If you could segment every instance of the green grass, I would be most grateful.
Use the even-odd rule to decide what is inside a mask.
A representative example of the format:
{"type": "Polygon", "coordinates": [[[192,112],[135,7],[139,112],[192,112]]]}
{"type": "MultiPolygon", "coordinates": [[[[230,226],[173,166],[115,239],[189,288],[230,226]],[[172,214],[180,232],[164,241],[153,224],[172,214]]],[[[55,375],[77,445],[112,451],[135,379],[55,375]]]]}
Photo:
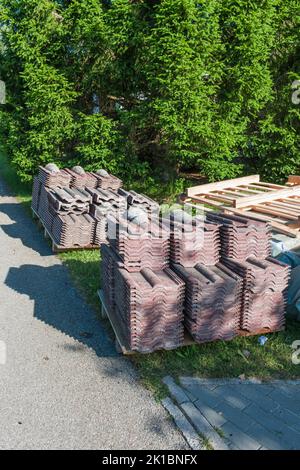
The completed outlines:
{"type": "MultiPolygon", "coordinates": [[[[268,340],[264,346],[259,346],[257,337],[240,337],[228,342],[218,342],[184,347],[174,351],[157,352],[152,354],[131,356],[132,361],[138,369],[142,380],[145,385],[156,393],[158,399],[165,394],[165,389],[160,379],[168,373],[176,378],[181,375],[193,375],[203,377],[237,377],[243,374],[247,377],[253,376],[268,380],[276,378],[287,379],[300,377],[300,366],[292,364],[291,357],[292,352],[291,345],[294,340],[300,339],[300,323],[288,321],[286,331],[268,335],[268,340]],[[251,353],[247,358],[243,355],[243,350],[247,350],[251,353]]],[[[96,314],[100,313],[97,292],[100,285],[100,257],[99,250],[93,251],[76,251],[64,253],[60,257],[69,270],[75,285],[79,288],[89,304],[94,307],[96,314]]],[[[19,182],[13,170],[9,165],[4,155],[0,153],[0,171],[13,193],[29,208],[30,200],[30,187],[19,182]]],[[[105,327],[109,328],[108,323],[104,322],[105,327]]]]}

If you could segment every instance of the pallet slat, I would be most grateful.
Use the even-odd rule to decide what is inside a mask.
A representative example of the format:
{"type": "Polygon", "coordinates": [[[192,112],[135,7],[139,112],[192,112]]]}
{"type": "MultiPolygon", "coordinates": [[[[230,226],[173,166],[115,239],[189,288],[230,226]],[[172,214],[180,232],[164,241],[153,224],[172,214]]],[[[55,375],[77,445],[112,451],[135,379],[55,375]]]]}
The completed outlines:
{"type": "Polygon", "coordinates": [[[201,203],[223,211],[230,211],[234,213],[270,222],[275,230],[293,237],[300,236],[300,176],[290,176],[289,181],[290,185],[279,185],[260,181],[259,175],[253,175],[243,178],[239,178],[198,186],[193,188],[189,188],[187,192],[192,202],[201,203]]]}
{"type": "Polygon", "coordinates": [[[205,194],[221,189],[228,189],[240,185],[255,182],[260,182],[260,175],[252,175],[250,176],[244,177],[228,180],[212,183],[202,185],[194,187],[188,188],[187,193],[188,196],[191,197],[198,194],[205,194]]]}

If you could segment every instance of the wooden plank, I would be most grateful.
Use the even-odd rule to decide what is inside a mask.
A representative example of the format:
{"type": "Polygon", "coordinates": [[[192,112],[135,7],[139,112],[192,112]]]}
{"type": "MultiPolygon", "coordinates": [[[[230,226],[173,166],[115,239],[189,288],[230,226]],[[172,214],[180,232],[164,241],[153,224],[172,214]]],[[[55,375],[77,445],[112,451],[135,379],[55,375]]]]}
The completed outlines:
{"type": "Polygon", "coordinates": [[[291,206],[290,204],[276,201],[274,202],[268,202],[262,205],[266,205],[268,207],[276,209],[286,209],[288,213],[290,213],[294,215],[296,214],[300,214],[300,206],[291,206]]]}
{"type": "Polygon", "coordinates": [[[262,192],[263,191],[259,191],[256,189],[252,189],[251,190],[252,186],[250,188],[250,185],[244,185],[236,187],[236,189],[240,189],[244,191],[247,191],[248,193],[257,194],[261,194],[262,192]]]}
{"type": "Polygon", "coordinates": [[[220,202],[210,199],[204,197],[194,196],[192,198],[193,201],[201,202],[201,203],[209,205],[213,207],[218,207],[223,206],[223,202],[225,201],[220,202]]]}
{"type": "Polygon", "coordinates": [[[272,200],[278,200],[286,198],[290,196],[296,195],[300,196],[300,185],[295,187],[287,188],[272,192],[259,195],[248,196],[241,199],[236,199],[234,203],[234,208],[241,208],[254,205],[272,200]]]}
{"type": "Polygon", "coordinates": [[[252,210],[259,212],[276,216],[290,220],[297,221],[299,217],[296,215],[294,215],[290,214],[283,210],[269,208],[268,206],[262,205],[258,205],[256,206],[252,206],[252,210]]]}
{"type": "Polygon", "coordinates": [[[247,194],[243,193],[242,194],[234,189],[236,188],[233,188],[229,190],[219,190],[215,192],[210,193],[211,196],[218,195],[222,196],[223,194],[227,195],[225,194],[231,195],[233,199],[240,198],[238,197],[243,197],[247,196],[247,194]]]}
{"type": "Polygon", "coordinates": [[[298,207],[300,204],[300,199],[292,197],[288,197],[290,198],[281,199],[282,202],[285,202],[293,206],[298,207]]]}
{"type": "Polygon", "coordinates": [[[225,214],[228,213],[228,214],[232,213],[238,215],[245,216],[251,218],[255,220],[261,220],[266,222],[270,222],[270,223],[275,230],[279,232],[289,236],[295,238],[299,237],[300,234],[298,230],[291,228],[290,228],[284,224],[279,222],[275,220],[270,217],[261,215],[251,211],[251,209],[248,211],[236,209],[229,207],[224,206],[223,205],[222,210],[225,214]]]}
{"type": "Polygon", "coordinates": [[[202,212],[202,213],[210,211],[212,211],[212,209],[209,209],[203,206],[203,203],[202,205],[198,205],[188,202],[184,202],[184,204],[185,206],[195,208],[197,210],[202,212]]]}
{"type": "Polygon", "coordinates": [[[259,182],[258,185],[261,186],[269,188],[279,189],[283,189],[287,187],[284,185],[280,185],[271,183],[263,182],[259,182]]]}
{"type": "Polygon", "coordinates": [[[252,188],[259,189],[259,193],[262,194],[267,192],[276,191],[276,189],[272,188],[268,188],[256,185],[257,184],[249,184],[248,186],[252,188]]]}
{"type": "Polygon", "coordinates": [[[235,186],[243,184],[258,182],[260,181],[260,175],[251,175],[249,176],[221,181],[202,185],[193,187],[187,189],[187,194],[190,198],[198,194],[206,194],[216,190],[225,189],[229,189],[235,186]]]}
{"type": "Polygon", "coordinates": [[[270,330],[269,328],[265,328],[255,331],[257,332],[252,332],[245,330],[239,330],[238,335],[239,336],[247,337],[250,336],[263,335],[277,332],[282,331],[286,330],[285,329],[283,326],[282,328],[274,330],[270,330]]]}

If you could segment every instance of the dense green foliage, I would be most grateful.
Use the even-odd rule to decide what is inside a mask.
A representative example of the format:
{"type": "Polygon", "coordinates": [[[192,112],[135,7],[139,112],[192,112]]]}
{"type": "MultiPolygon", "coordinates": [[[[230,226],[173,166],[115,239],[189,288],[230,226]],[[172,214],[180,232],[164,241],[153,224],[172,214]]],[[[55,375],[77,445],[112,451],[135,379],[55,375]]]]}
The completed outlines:
{"type": "Polygon", "coordinates": [[[0,131],[9,156],[23,179],[29,180],[39,164],[54,161],[62,166],[77,163],[89,169],[104,167],[130,180],[149,180],[159,173],[165,182],[175,177],[180,169],[191,169],[203,172],[211,181],[255,171],[270,179],[279,180],[290,174],[300,171],[300,105],[292,102],[292,82],[300,78],[300,2],[295,0],[123,0],[0,0],[0,78],[7,83],[7,104],[0,109],[0,131]]]}

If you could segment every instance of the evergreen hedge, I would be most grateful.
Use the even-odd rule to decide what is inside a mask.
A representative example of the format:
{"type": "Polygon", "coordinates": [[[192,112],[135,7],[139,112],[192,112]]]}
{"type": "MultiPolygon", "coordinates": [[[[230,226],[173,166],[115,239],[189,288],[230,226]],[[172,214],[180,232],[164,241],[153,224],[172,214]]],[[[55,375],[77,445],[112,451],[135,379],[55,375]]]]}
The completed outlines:
{"type": "Polygon", "coordinates": [[[10,158],[23,180],[30,180],[38,165],[53,161],[62,166],[79,164],[89,169],[103,167],[128,179],[144,179],[156,173],[173,177],[181,169],[192,169],[203,173],[211,180],[229,178],[244,173],[259,172],[266,178],[279,181],[289,174],[300,172],[300,105],[292,102],[292,83],[300,77],[300,0],[60,0],[0,0],[0,78],[6,82],[7,97],[6,104],[0,108],[0,133],[10,158]]]}

